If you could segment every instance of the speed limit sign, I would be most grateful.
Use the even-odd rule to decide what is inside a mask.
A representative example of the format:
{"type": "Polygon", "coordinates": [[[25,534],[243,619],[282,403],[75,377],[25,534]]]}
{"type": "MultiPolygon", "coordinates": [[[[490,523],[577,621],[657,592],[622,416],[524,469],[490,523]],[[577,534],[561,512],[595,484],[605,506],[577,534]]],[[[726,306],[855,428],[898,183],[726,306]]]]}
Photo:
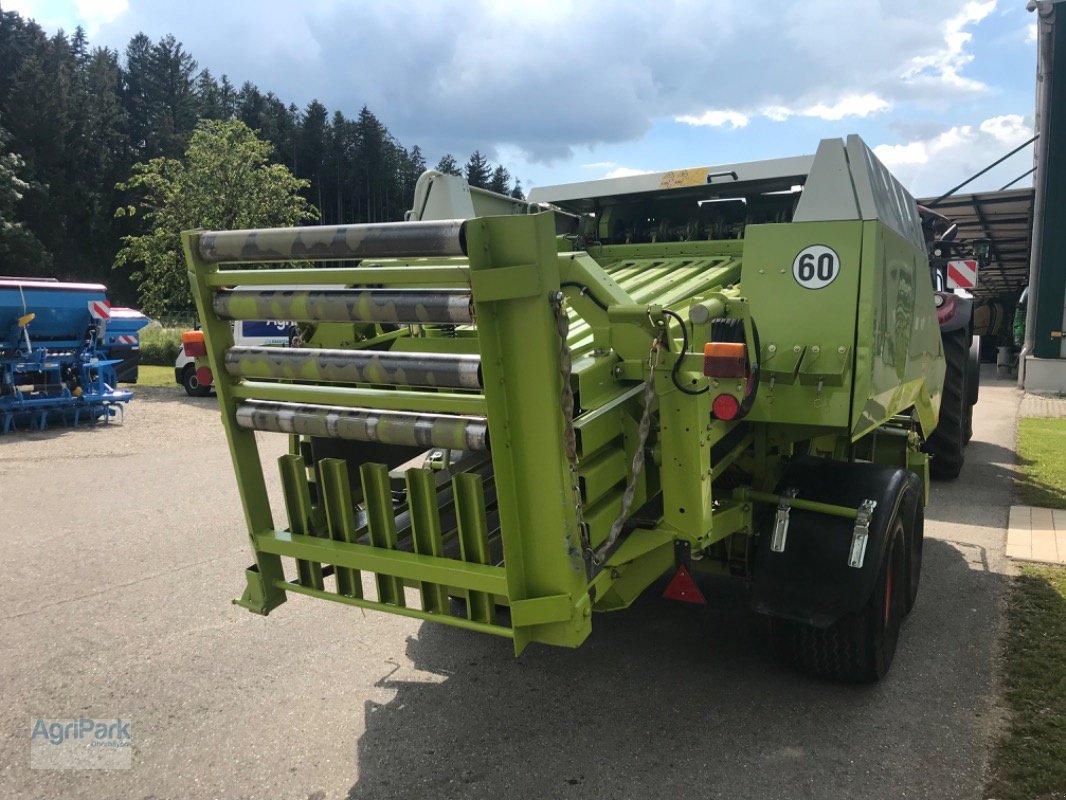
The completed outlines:
{"type": "Polygon", "coordinates": [[[835,280],[840,270],[840,260],[836,252],[830,247],[823,245],[811,245],[800,251],[793,262],[793,275],[796,281],[804,288],[813,290],[825,288],[835,280]]]}

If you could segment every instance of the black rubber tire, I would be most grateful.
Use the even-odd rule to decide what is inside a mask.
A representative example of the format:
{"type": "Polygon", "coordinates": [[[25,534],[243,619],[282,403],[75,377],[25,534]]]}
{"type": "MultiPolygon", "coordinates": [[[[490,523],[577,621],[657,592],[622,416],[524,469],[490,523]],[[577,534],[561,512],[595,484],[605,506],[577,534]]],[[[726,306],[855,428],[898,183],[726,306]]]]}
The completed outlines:
{"type": "Polygon", "coordinates": [[[967,404],[964,416],[964,443],[967,444],[971,441],[973,434],[972,422],[973,418],[973,409],[979,399],[981,352],[982,337],[974,336],[971,342],[967,367],[967,404]]]}
{"type": "Polygon", "coordinates": [[[902,613],[906,615],[910,613],[916,601],[920,581],[924,547],[924,499],[919,492],[910,492],[911,496],[904,499],[904,534],[906,543],[907,583],[903,599],[902,613]]]}
{"type": "Polygon", "coordinates": [[[966,329],[941,334],[946,366],[938,425],[926,442],[925,450],[933,456],[930,462],[930,476],[937,479],[953,479],[958,477],[964,463],[965,429],[966,412],[971,407],[967,402],[966,376],[968,369],[970,341],[966,329]]]}
{"type": "Polygon", "coordinates": [[[182,373],[182,384],[187,394],[192,397],[205,397],[209,395],[211,391],[211,386],[202,386],[198,381],[196,377],[196,369],[193,364],[189,364],[184,369],[182,373]]]}
{"type": "Polygon", "coordinates": [[[907,591],[907,563],[904,504],[902,503],[890,524],[888,545],[871,597],[859,611],[849,613],[827,628],[822,629],[778,618],[772,620],[774,643],[778,653],[798,669],[819,677],[850,683],[873,683],[885,676],[890,666],[896,650],[907,591]]]}

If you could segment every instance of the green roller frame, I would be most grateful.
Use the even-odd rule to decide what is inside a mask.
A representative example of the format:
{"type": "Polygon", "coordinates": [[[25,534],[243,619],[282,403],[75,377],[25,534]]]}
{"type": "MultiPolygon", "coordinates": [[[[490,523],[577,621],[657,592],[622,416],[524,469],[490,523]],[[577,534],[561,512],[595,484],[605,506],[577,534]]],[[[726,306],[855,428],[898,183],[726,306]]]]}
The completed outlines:
{"type": "MultiPolygon", "coordinates": [[[[390,225],[184,233],[184,250],[254,554],[240,606],[267,615],[293,593],[509,637],[518,654],[531,642],[574,647],[591,634],[592,612],[623,609],[658,578],[678,566],[747,576],[760,518],[784,501],[777,484],[792,457],[813,454],[906,467],[928,479],[921,441],[935,425],[943,368],[927,264],[900,197],[878,196],[877,162],[861,142],[832,140],[813,157],[669,173],[546,191],[545,202],[506,216],[477,216],[477,208],[453,210],[455,218],[390,225]],[[234,347],[231,319],[297,319],[300,335],[290,351],[234,347]],[[289,433],[292,445],[278,464],[287,520],[279,526],[272,516],[255,431],[289,433]],[[359,260],[358,266],[252,268],[246,263],[359,260]],[[741,352],[742,374],[709,368],[712,353],[741,352]],[[841,174],[854,182],[853,208],[835,199],[841,174]],[[806,183],[802,201],[785,195],[792,183],[806,183]]],[[[795,507],[854,520],[862,509],[798,499],[795,507]]]]}

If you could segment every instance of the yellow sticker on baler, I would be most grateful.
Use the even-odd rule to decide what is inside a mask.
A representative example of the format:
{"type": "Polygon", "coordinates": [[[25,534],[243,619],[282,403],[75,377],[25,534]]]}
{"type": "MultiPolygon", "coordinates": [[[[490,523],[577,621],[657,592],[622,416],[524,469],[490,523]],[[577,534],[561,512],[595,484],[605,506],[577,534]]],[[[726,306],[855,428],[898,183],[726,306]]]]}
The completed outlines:
{"type": "Polygon", "coordinates": [[[708,171],[707,167],[669,171],[663,174],[660,183],[660,189],[667,189],[706,184],[707,180],[708,171]]]}

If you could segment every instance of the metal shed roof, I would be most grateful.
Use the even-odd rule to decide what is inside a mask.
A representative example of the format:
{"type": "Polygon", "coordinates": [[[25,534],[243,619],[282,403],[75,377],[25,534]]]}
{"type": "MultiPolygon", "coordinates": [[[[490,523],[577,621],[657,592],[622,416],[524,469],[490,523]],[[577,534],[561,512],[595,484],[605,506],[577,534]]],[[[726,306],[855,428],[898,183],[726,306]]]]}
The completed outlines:
{"type": "MultiPolygon", "coordinates": [[[[977,297],[987,297],[1004,293],[1016,293],[1028,282],[1032,231],[1032,215],[1034,199],[1034,188],[954,195],[941,201],[933,209],[957,223],[959,227],[958,240],[988,239],[991,243],[991,263],[980,271],[978,286],[974,293],[977,297]]],[[[917,201],[924,205],[932,203],[933,198],[917,201]]]]}

